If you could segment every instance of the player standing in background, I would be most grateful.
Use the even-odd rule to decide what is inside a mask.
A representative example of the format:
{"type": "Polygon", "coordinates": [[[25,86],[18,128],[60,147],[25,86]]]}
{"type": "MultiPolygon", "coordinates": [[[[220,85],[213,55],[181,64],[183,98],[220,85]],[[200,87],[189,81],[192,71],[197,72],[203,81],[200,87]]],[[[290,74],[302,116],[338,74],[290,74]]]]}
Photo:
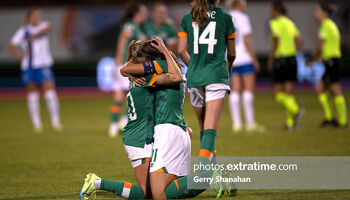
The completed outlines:
{"type": "Polygon", "coordinates": [[[192,7],[192,11],[183,17],[181,26],[178,35],[178,52],[183,62],[188,66],[187,77],[187,85],[190,96],[192,106],[193,106],[199,123],[200,131],[200,142],[199,163],[205,165],[212,161],[211,157],[215,157],[216,134],[224,104],[226,95],[230,89],[229,82],[229,74],[236,56],[235,47],[235,40],[236,34],[231,15],[218,8],[219,0],[195,0],[191,2],[192,7]],[[189,44],[190,56],[187,51],[187,45],[189,44]],[[227,62],[225,58],[226,50],[227,46],[227,62]]]}
{"type": "Polygon", "coordinates": [[[240,132],[243,128],[241,118],[240,97],[242,92],[243,107],[245,116],[245,121],[246,125],[245,130],[248,132],[263,132],[264,128],[255,122],[254,105],[254,101],[255,81],[256,77],[255,73],[260,71],[260,65],[255,53],[250,36],[252,33],[252,29],[249,17],[245,12],[247,4],[246,0],[233,0],[231,3],[232,10],[228,13],[232,16],[237,33],[236,44],[236,49],[237,55],[231,73],[231,92],[229,98],[230,111],[233,123],[232,128],[234,132],[240,132]]]}
{"type": "Polygon", "coordinates": [[[319,39],[317,47],[312,57],[308,62],[321,58],[326,68],[322,80],[318,84],[316,88],[316,93],[317,91],[319,101],[324,111],[325,115],[325,120],[321,123],[321,127],[331,126],[335,127],[339,126],[345,128],[347,125],[347,115],[346,102],[342,92],[340,81],[340,69],[343,64],[341,58],[340,35],[337,25],[329,18],[332,13],[336,8],[332,5],[324,1],[320,1],[316,6],[314,13],[315,18],[321,23],[318,34],[319,39]],[[334,102],[336,110],[338,117],[338,121],[334,118],[328,97],[325,91],[325,87],[329,89],[331,93],[334,97],[334,102]]]}
{"type": "Polygon", "coordinates": [[[153,39],[151,38],[159,37],[164,40],[165,44],[166,44],[167,48],[173,52],[176,52],[177,48],[176,44],[177,40],[175,32],[175,28],[173,24],[173,22],[168,16],[168,11],[167,7],[164,2],[160,1],[158,1],[152,4],[152,21],[146,22],[143,27],[143,29],[148,39],[153,39]]]}
{"type": "Polygon", "coordinates": [[[287,115],[286,129],[290,131],[294,130],[296,126],[300,123],[301,118],[305,111],[297,103],[293,94],[294,83],[297,79],[297,69],[296,54],[302,45],[301,35],[300,37],[299,31],[293,22],[287,16],[287,10],[284,4],[281,0],[274,0],[271,5],[271,10],[270,31],[272,43],[272,49],[268,59],[267,67],[269,71],[272,71],[273,77],[273,94],[276,101],[285,107],[287,115]]]}
{"type": "MultiPolygon", "coordinates": [[[[114,101],[110,108],[111,116],[111,120],[109,130],[109,136],[114,138],[118,134],[120,129],[123,128],[123,125],[118,125],[118,121],[122,112],[122,107],[129,89],[129,82],[128,78],[124,77],[120,74],[120,69],[126,62],[128,51],[128,44],[133,40],[147,39],[146,38],[141,29],[141,25],[147,20],[147,9],[144,5],[139,3],[131,2],[126,7],[124,13],[120,22],[121,26],[120,35],[118,39],[116,49],[114,79],[115,77],[114,92],[114,101]]],[[[125,124],[128,118],[125,116],[121,123],[125,124]]]]}
{"type": "Polygon", "coordinates": [[[42,11],[39,9],[31,9],[26,13],[24,26],[20,27],[12,38],[8,47],[9,52],[16,58],[21,61],[21,68],[22,80],[27,89],[27,99],[29,112],[35,131],[40,133],[42,130],[42,123],[40,115],[40,93],[38,89],[38,85],[42,87],[47,106],[51,119],[51,123],[54,130],[58,131],[62,130],[59,113],[59,104],[55,88],[54,77],[52,69],[53,59],[50,51],[48,34],[51,30],[50,22],[42,21],[42,11]],[[16,47],[21,47],[23,51],[19,51],[16,47]]]}

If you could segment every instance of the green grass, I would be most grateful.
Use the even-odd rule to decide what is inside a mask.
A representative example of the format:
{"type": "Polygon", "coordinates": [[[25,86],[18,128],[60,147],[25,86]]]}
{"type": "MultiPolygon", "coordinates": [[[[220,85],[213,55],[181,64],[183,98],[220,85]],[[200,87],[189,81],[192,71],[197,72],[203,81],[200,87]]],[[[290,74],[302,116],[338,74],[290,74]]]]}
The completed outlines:
{"type": "MultiPolygon", "coordinates": [[[[110,99],[82,99],[74,100],[64,99],[61,103],[63,122],[66,128],[65,133],[54,133],[50,127],[45,105],[42,101],[42,117],[44,121],[44,131],[41,135],[33,133],[24,100],[0,101],[0,199],[77,199],[85,174],[89,172],[94,172],[101,176],[109,179],[129,181],[136,183],[131,165],[127,158],[120,138],[110,139],[107,135],[108,119],[109,121],[108,110],[110,99]]],[[[313,93],[297,93],[297,100],[308,110],[301,126],[296,132],[292,133],[282,131],[282,125],[284,121],[284,112],[281,107],[274,102],[270,94],[259,93],[256,98],[256,117],[258,122],[266,126],[268,132],[258,135],[243,134],[234,135],[231,131],[231,121],[228,108],[224,111],[218,132],[217,145],[218,155],[223,156],[350,156],[350,129],[343,130],[321,129],[317,127],[323,116],[320,107],[313,93]]],[[[255,200],[278,199],[350,199],[350,191],[346,190],[309,191],[301,190],[240,190],[237,199],[251,199],[255,200]]],[[[186,120],[194,131],[192,142],[192,155],[198,155],[199,145],[199,138],[197,122],[187,97],[184,111],[186,120]]],[[[197,198],[213,198],[213,191],[207,191],[197,198]]],[[[102,199],[110,199],[117,198],[110,194],[104,193],[98,196],[102,199]]],[[[349,91],[345,96],[350,99],[349,91]]]]}

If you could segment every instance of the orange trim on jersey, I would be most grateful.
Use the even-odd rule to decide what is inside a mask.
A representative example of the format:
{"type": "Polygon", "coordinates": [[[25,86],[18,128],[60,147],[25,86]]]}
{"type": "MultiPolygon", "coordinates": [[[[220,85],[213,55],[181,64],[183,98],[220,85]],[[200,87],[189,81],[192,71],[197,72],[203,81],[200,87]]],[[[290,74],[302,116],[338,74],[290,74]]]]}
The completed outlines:
{"type": "Polygon", "coordinates": [[[121,112],[121,108],[120,107],[116,105],[112,105],[111,107],[110,105],[110,112],[115,113],[120,113],[121,112]]]}
{"type": "Polygon", "coordinates": [[[188,36],[189,35],[185,32],[178,32],[178,37],[183,37],[187,38],[188,36]]]}
{"type": "Polygon", "coordinates": [[[216,155],[216,149],[213,154],[213,157],[217,156],[216,155]]]}
{"type": "Polygon", "coordinates": [[[174,182],[178,190],[179,191],[180,191],[179,188],[177,180],[174,180],[174,182]]]}
{"type": "Polygon", "coordinates": [[[132,185],[131,183],[127,182],[124,183],[124,188],[128,188],[131,189],[132,185]]]}
{"type": "Polygon", "coordinates": [[[212,152],[206,149],[200,149],[199,156],[200,157],[205,157],[210,158],[210,157],[212,153],[212,152]]]}
{"type": "Polygon", "coordinates": [[[165,173],[163,169],[164,168],[161,168],[155,171],[153,172],[165,173]]]}
{"type": "Polygon", "coordinates": [[[231,39],[236,38],[236,32],[233,33],[228,36],[227,35],[227,39],[231,39]]]}
{"type": "Polygon", "coordinates": [[[150,158],[145,158],[145,162],[151,161],[150,160],[150,158]]]}
{"type": "Polygon", "coordinates": [[[153,77],[152,77],[150,82],[149,85],[150,86],[154,87],[154,83],[155,83],[159,76],[160,75],[154,74],[153,77]]]}
{"type": "Polygon", "coordinates": [[[155,61],[153,61],[156,71],[157,74],[161,74],[163,71],[159,64],[155,61]]]}

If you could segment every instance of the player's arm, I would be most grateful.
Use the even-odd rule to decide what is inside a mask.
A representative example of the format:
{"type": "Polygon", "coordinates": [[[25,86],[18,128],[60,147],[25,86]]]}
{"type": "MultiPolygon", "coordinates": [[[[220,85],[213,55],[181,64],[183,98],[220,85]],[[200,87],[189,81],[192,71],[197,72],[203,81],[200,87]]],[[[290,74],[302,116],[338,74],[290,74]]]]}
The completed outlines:
{"type": "Polygon", "coordinates": [[[45,23],[44,27],[38,32],[30,36],[28,39],[30,42],[34,40],[36,38],[46,34],[50,32],[52,28],[52,25],[51,24],[47,22],[48,23],[45,23]]]}
{"type": "Polygon", "coordinates": [[[269,55],[267,63],[267,67],[270,72],[272,72],[273,66],[273,62],[275,53],[277,50],[279,43],[279,37],[274,37],[272,38],[273,42],[273,45],[269,55]]]}
{"type": "Polygon", "coordinates": [[[234,37],[233,39],[228,39],[227,42],[227,53],[228,69],[229,73],[231,72],[232,68],[232,66],[236,57],[235,41],[234,37]]]}
{"type": "Polygon", "coordinates": [[[115,65],[116,66],[118,66],[122,64],[123,63],[124,51],[125,48],[129,40],[129,35],[128,31],[124,30],[120,35],[117,42],[116,48],[115,65]]]}
{"type": "Polygon", "coordinates": [[[185,64],[186,65],[188,66],[189,65],[190,57],[187,51],[187,39],[188,41],[187,37],[179,37],[178,40],[178,53],[181,59],[185,64]]]}
{"type": "Polygon", "coordinates": [[[20,60],[25,56],[25,53],[19,50],[14,44],[10,43],[8,46],[8,50],[11,55],[17,59],[20,60]]]}
{"type": "Polygon", "coordinates": [[[260,70],[260,65],[256,55],[255,52],[251,39],[250,34],[247,34],[243,36],[244,43],[250,56],[252,57],[254,64],[254,66],[257,72],[261,71],[260,70]]]}
{"type": "Polygon", "coordinates": [[[156,42],[157,43],[151,43],[152,46],[156,48],[162,53],[164,54],[168,67],[168,72],[160,75],[155,83],[157,84],[155,85],[166,85],[179,83],[183,81],[183,77],[181,73],[180,68],[177,63],[174,59],[176,59],[176,57],[172,55],[168,49],[166,48],[162,39],[158,37],[157,37],[152,40],[156,42]]]}
{"type": "Polygon", "coordinates": [[[295,39],[295,43],[297,51],[300,51],[302,48],[303,44],[302,37],[299,35],[297,35],[295,39]]]}
{"type": "Polygon", "coordinates": [[[316,48],[311,57],[311,59],[310,57],[307,61],[307,66],[310,66],[313,61],[317,60],[321,57],[321,53],[324,42],[324,40],[323,39],[319,39],[317,43],[317,44],[316,48]]]}

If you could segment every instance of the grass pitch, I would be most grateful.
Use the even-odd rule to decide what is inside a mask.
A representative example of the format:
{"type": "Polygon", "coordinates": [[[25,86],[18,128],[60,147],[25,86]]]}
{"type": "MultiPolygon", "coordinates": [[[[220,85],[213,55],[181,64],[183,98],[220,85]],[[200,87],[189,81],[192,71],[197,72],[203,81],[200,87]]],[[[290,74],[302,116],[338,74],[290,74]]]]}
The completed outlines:
{"type": "MultiPolygon", "coordinates": [[[[35,134],[32,129],[28,114],[25,100],[0,100],[0,199],[18,199],[23,200],[46,199],[77,199],[86,173],[93,172],[107,179],[128,181],[136,183],[131,165],[128,160],[124,151],[121,138],[111,139],[106,135],[109,122],[108,109],[111,99],[65,99],[61,102],[61,110],[65,131],[61,133],[54,133],[50,127],[45,102],[41,101],[41,111],[44,124],[44,132],[40,134],[35,134]]],[[[253,135],[244,133],[234,135],[231,131],[231,120],[227,104],[223,113],[217,139],[217,150],[219,156],[350,156],[350,130],[318,129],[318,124],[324,117],[314,93],[301,92],[296,94],[297,101],[305,108],[307,112],[299,129],[292,133],[282,131],[285,116],[283,108],[275,103],[270,94],[258,93],[255,100],[257,121],[266,126],[267,130],[264,134],[253,135]]],[[[255,200],[276,199],[306,199],[310,200],[329,199],[350,199],[350,191],[346,190],[309,191],[303,190],[241,190],[235,199],[251,199],[255,200]]],[[[198,155],[199,147],[199,134],[197,122],[187,96],[184,111],[186,120],[194,132],[192,140],[192,155],[198,155]]],[[[98,199],[114,199],[119,198],[112,194],[106,193],[98,193],[98,199]]],[[[207,191],[198,197],[198,199],[208,199],[214,197],[214,191],[207,191]]],[[[350,93],[346,92],[346,99],[350,100],[350,93]]]]}

